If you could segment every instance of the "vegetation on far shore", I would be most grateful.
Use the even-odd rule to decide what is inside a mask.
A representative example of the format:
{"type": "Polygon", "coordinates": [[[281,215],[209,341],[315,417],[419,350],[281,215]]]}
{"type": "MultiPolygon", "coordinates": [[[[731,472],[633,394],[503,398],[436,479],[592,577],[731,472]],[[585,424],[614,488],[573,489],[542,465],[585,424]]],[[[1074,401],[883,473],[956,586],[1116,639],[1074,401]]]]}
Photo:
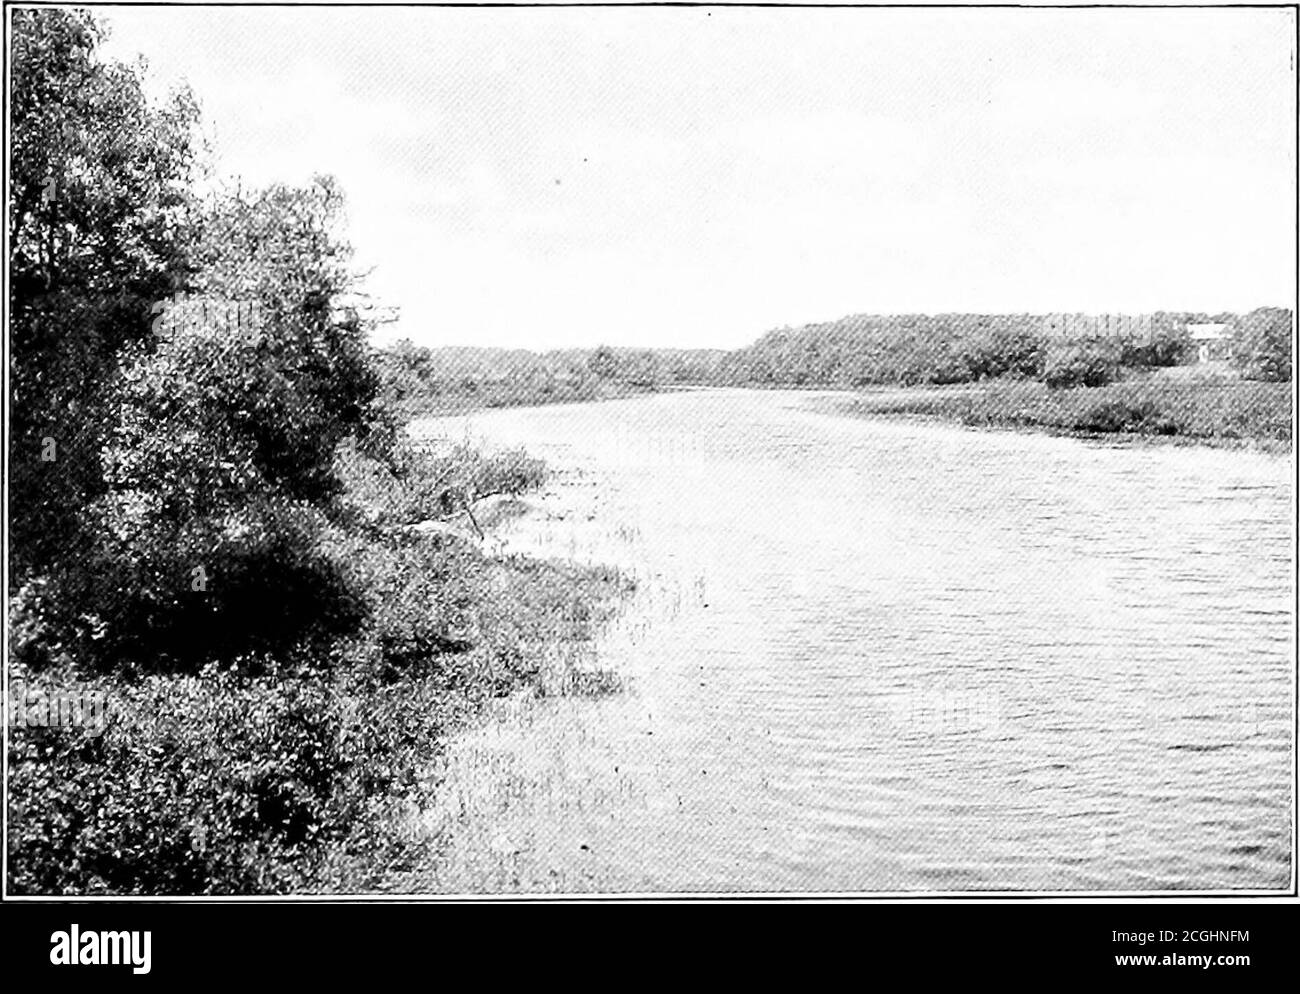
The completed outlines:
{"type": "MultiPolygon", "coordinates": [[[[1290,379],[1290,312],[1277,308],[1260,308],[1245,315],[1160,312],[1151,317],[1150,332],[1142,335],[1063,339],[1044,333],[1044,316],[1025,314],[853,315],[839,320],[770,331],[749,346],[727,355],[722,365],[726,381],[735,384],[777,384],[848,388],[968,383],[1007,376],[1040,378],[1054,369],[1076,369],[1081,385],[1086,366],[1102,379],[1113,379],[1117,370],[1166,367],[1186,362],[1192,355],[1187,325],[1220,320],[1232,328],[1239,356],[1265,351],[1286,359],[1286,368],[1258,369],[1265,379],[1290,379]]],[[[1075,385],[1063,380],[1055,385],[1075,385]]]]}
{"type": "Polygon", "coordinates": [[[1239,318],[1221,314],[1230,330],[1232,359],[1197,364],[1184,315],[1175,322],[1158,322],[1153,334],[1142,339],[1102,338],[1063,341],[1042,339],[1026,326],[986,330],[949,343],[942,364],[896,378],[902,390],[874,390],[859,382],[863,396],[836,408],[856,415],[917,416],[953,421],[973,427],[1025,429],[1084,436],[1127,436],[1217,445],[1256,445],[1275,449],[1289,447],[1292,436],[1292,313],[1279,308],[1261,308],[1239,318]]]}
{"type": "Polygon", "coordinates": [[[408,417],[459,413],[486,408],[584,402],[632,396],[694,383],[714,382],[723,354],[720,350],[620,349],[605,347],[535,352],[527,350],[455,347],[428,349],[404,340],[378,352],[376,358],[382,381],[381,395],[386,406],[408,417]]]}
{"type": "Polygon", "coordinates": [[[426,349],[404,342],[379,354],[388,404],[409,414],[451,413],[485,407],[607,399],[686,385],[861,390],[869,396],[850,407],[859,413],[924,415],[977,426],[1018,428],[1084,434],[1127,434],[1218,444],[1252,440],[1276,446],[1290,440],[1290,391],[1274,386],[1292,380],[1292,313],[1284,308],[1262,307],[1243,315],[1157,312],[1144,335],[1065,339],[1044,335],[1044,318],[1032,315],[857,315],[836,321],[771,332],[738,350],[573,350],[546,353],[483,349],[426,349]],[[1217,322],[1226,325],[1233,359],[1198,367],[1188,325],[1217,322]],[[907,398],[880,396],[880,387],[916,388],[907,398]],[[943,392],[952,386],[979,388],[943,392]]]}
{"type": "Polygon", "coordinates": [[[1257,382],[1228,379],[1212,382],[1148,377],[1092,388],[1054,389],[1035,381],[998,381],[958,387],[919,387],[864,392],[859,396],[829,405],[832,409],[849,415],[933,418],[979,428],[1021,429],[1085,437],[1120,436],[1226,446],[1252,445],[1269,449],[1289,449],[1292,437],[1292,391],[1290,383],[1257,382]]]}

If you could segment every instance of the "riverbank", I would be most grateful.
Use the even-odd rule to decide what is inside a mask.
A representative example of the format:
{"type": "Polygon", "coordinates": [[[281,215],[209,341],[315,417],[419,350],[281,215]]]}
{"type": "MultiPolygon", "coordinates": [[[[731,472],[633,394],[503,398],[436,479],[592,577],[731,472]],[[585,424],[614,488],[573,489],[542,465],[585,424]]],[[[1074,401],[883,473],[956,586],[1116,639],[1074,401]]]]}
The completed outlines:
{"type": "Polygon", "coordinates": [[[629,654],[643,643],[651,625],[671,622],[680,608],[680,592],[665,590],[662,578],[650,577],[638,564],[641,535],[611,503],[610,479],[569,465],[556,471],[545,488],[530,496],[489,537],[489,542],[503,557],[563,561],[579,572],[613,562],[635,595],[621,597],[592,640],[556,642],[538,648],[545,661],[540,677],[491,702],[484,711],[449,735],[425,774],[433,790],[422,805],[407,805],[395,813],[391,835],[411,839],[410,852],[427,851],[427,858],[400,866],[361,889],[381,893],[506,893],[524,891],[573,892],[612,889],[620,878],[617,868],[605,864],[616,854],[600,835],[571,830],[569,805],[600,811],[622,798],[638,756],[647,763],[654,747],[653,735],[637,734],[639,751],[616,746],[617,758],[593,761],[591,746],[621,737],[633,724],[645,728],[645,687],[627,665],[629,654]]]}
{"type": "MultiPolygon", "coordinates": [[[[620,612],[635,583],[627,574],[601,563],[577,560],[551,545],[520,542],[519,538],[571,513],[568,473],[557,479],[553,467],[518,448],[474,448],[415,431],[418,452],[432,448],[458,464],[457,477],[471,481],[472,512],[427,518],[428,501],[410,501],[411,480],[387,493],[373,473],[344,473],[350,496],[382,514],[379,523],[390,543],[366,568],[394,581],[376,584],[378,619],[400,618],[395,630],[434,628],[451,641],[428,645],[415,638],[398,661],[412,670],[387,673],[388,686],[366,686],[375,728],[400,730],[401,748],[384,741],[377,755],[397,758],[402,790],[373,793],[367,821],[345,839],[326,847],[300,888],[317,893],[360,893],[391,889],[391,881],[439,863],[440,836],[413,828],[418,820],[445,807],[447,771],[457,743],[476,735],[498,712],[523,700],[590,699],[618,689],[611,675],[596,666],[594,642],[620,612]]],[[[402,647],[380,638],[386,656],[402,647]]]]}
{"type": "MultiPolygon", "coordinates": [[[[528,494],[543,490],[547,468],[516,450],[489,454],[447,443],[417,450],[428,462],[409,461],[401,476],[351,451],[338,467],[344,490],[335,519],[322,533],[318,548],[350,599],[322,609],[318,633],[274,652],[248,653],[185,672],[144,664],[95,675],[78,660],[36,669],[16,661],[10,677],[36,701],[91,696],[104,720],[95,727],[16,726],[10,739],[10,892],[34,895],[357,893],[430,858],[427,838],[403,832],[411,811],[425,809],[438,784],[428,776],[456,731],[474,727],[493,703],[525,689],[542,696],[591,695],[605,686],[585,665],[592,641],[618,609],[632,582],[613,568],[521,553],[497,540],[497,531],[529,513],[528,494]],[[439,515],[450,528],[420,529],[449,486],[466,495],[500,494],[477,506],[473,527],[451,515],[439,515]],[[346,630],[327,634],[327,622],[342,607],[350,614],[346,630]]],[[[16,648],[40,616],[19,610],[16,648]]]]}
{"type": "Polygon", "coordinates": [[[1103,438],[1228,447],[1251,447],[1276,452],[1289,452],[1292,445],[1292,384],[1233,380],[1202,382],[1150,376],[1095,388],[1051,389],[1038,382],[996,381],[952,387],[912,387],[872,391],[847,399],[828,399],[820,406],[849,416],[915,418],[958,423],[974,428],[1023,430],[1085,438],[1103,438]]]}

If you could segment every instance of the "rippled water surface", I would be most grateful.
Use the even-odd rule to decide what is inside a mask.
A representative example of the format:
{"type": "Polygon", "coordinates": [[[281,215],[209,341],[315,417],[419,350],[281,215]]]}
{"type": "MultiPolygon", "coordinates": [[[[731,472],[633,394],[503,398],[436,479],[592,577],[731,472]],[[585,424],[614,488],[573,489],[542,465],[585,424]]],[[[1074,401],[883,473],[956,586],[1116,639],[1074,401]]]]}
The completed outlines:
{"type": "Polygon", "coordinates": [[[1293,628],[1290,458],[1197,448],[1108,446],[1075,440],[843,417],[821,411],[810,394],[702,390],[593,405],[507,410],[422,423],[420,431],[525,446],[561,471],[553,492],[498,537],[506,548],[615,564],[638,579],[638,591],[597,646],[599,665],[620,675],[626,689],[614,696],[511,701],[498,716],[451,744],[443,802],[426,824],[444,838],[444,856],[414,885],[436,890],[769,891],[1284,889],[1290,881],[1293,628]]]}

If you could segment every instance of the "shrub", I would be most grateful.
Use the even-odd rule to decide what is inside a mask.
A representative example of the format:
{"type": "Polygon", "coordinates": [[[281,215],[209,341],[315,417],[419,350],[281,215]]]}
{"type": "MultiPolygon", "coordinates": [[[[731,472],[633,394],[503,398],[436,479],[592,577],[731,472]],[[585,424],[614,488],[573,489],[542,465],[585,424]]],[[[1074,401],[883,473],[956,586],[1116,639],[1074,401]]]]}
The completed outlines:
{"type": "Polygon", "coordinates": [[[1170,435],[1179,434],[1182,427],[1172,417],[1163,412],[1157,404],[1150,400],[1135,401],[1123,399],[1108,399],[1089,407],[1075,421],[1072,427],[1079,431],[1106,433],[1128,432],[1132,433],[1170,435]]]}
{"type": "Polygon", "coordinates": [[[99,532],[87,562],[61,580],[68,598],[78,605],[80,622],[73,625],[80,662],[99,667],[122,665],[145,670],[191,669],[210,659],[223,659],[250,652],[286,651],[301,643],[325,639],[353,630],[362,618],[358,596],[344,584],[338,566],[321,549],[329,525],[320,511],[307,504],[271,497],[233,507],[222,513],[176,521],[158,513],[148,494],[114,493],[93,506],[99,532]]]}
{"type": "Polygon", "coordinates": [[[137,683],[112,681],[106,729],[14,728],[10,740],[10,884],[17,893],[240,893],[290,890],[302,869],[294,864],[325,834],[343,834],[354,807],[340,779],[350,766],[339,699],[321,682],[274,675],[250,679],[211,668],[198,677],[152,677],[137,683]]]}
{"type": "Polygon", "coordinates": [[[1275,382],[1289,382],[1292,377],[1292,351],[1293,345],[1292,314],[1289,310],[1280,308],[1260,308],[1249,313],[1241,321],[1236,332],[1234,346],[1234,363],[1241,370],[1243,378],[1275,382]]]}
{"type": "Polygon", "coordinates": [[[486,453],[465,442],[440,450],[431,446],[408,443],[395,447],[391,458],[381,463],[367,458],[346,445],[338,455],[338,471],[347,484],[351,500],[364,505],[369,516],[379,524],[409,524],[445,517],[462,510],[467,504],[498,493],[516,496],[542,485],[547,472],[545,463],[518,448],[486,453]]]}
{"type": "Polygon", "coordinates": [[[588,360],[588,368],[596,376],[602,379],[611,379],[617,375],[620,366],[618,357],[612,348],[606,345],[601,345],[594,350],[588,360]]]}
{"type": "Polygon", "coordinates": [[[359,638],[376,647],[376,653],[364,657],[367,665],[374,673],[390,676],[420,662],[468,650],[481,626],[477,621],[485,591],[476,580],[481,571],[473,550],[455,541],[398,533],[371,540],[342,535],[332,552],[350,587],[363,591],[366,621],[359,638]]]}
{"type": "Polygon", "coordinates": [[[1185,326],[1158,328],[1148,339],[1128,339],[1121,342],[1119,362],[1124,366],[1134,368],[1170,367],[1182,364],[1191,352],[1192,342],[1185,326]]]}
{"type": "Polygon", "coordinates": [[[1116,379],[1117,365],[1114,347],[1103,341],[1088,340],[1051,347],[1044,358],[1043,379],[1050,388],[1093,387],[1103,386],[1116,379]]]}
{"type": "MultiPolygon", "coordinates": [[[[496,562],[462,540],[391,532],[377,537],[327,528],[321,538],[321,554],[349,588],[361,591],[364,625],[354,634],[305,651],[241,655],[232,665],[207,665],[195,675],[157,673],[133,676],[121,670],[91,680],[110,694],[107,730],[99,737],[68,729],[20,728],[10,734],[10,885],[17,893],[247,893],[300,891],[311,885],[321,861],[383,875],[384,861],[410,859],[406,844],[387,839],[381,816],[389,806],[421,802],[429,785],[424,775],[448,725],[482,703],[538,678],[544,656],[537,648],[586,642],[626,582],[614,572],[514,558],[496,562]]],[[[17,639],[38,642],[46,591],[33,584],[18,600],[24,616],[17,639]]],[[[68,670],[51,668],[43,676],[56,679],[68,670]]]]}
{"type": "Polygon", "coordinates": [[[938,336],[926,338],[919,338],[902,344],[896,348],[891,356],[897,382],[901,385],[933,384],[940,385],[966,382],[972,379],[964,355],[954,343],[938,336]]]}
{"type": "Polygon", "coordinates": [[[1007,375],[1019,377],[1036,377],[1042,373],[1045,343],[1041,335],[1029,329],[1012,327],[987,330],[971,337],[965,347],[963,357],[971,379],[995,378],[1007,375]]]}

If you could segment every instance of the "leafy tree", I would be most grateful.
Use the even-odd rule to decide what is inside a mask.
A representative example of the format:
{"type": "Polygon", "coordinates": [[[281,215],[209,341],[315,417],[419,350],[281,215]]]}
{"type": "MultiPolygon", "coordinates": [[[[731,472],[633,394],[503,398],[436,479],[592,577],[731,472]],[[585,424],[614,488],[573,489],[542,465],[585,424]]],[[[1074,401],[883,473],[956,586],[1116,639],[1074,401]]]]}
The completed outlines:
{"type": "Polygon", "coordinates": [[[1150,367],[1167,367],[1181,364],[1191,351],[1193,345],[1185,322],[1170,322],[1165,314],[1156,314],[1153,319],[1151,332],[1147,337],[1121,340],[1120,364],[1124,366],[1137,368],[1150,367]]]}
{"type": "Polygon", "coordinates": [[[268,648],[322,623],[333,605],[350,618],[335,570],[317,551],[331,501],[341,489],[333,457],[343,439],[356,438],[382,456],[390,451],[393,431],[375,402],[379,378],[369,363],[363,326],[354,313],[341,305],[352,286],[346,247],[336,235],[342,201],[332,181],[321,179],[305,191],[276,187],[250,197],[225,196],[205,220],[195,247],[197,296],[169,312],[159,341],[129,348],[116,392],[117,414],[102,456],[107,492],[92,505],[97,569],[111,603],[87,589],[78,601],[95,606],[100,628],[117,626],[123,644],[140,651],[138,634],[152,632],[148,651],[181,654],[162,634],[183,626],[205,649],[232,641],[227,620],[237,617],[244,641],[268,648]],[[196,569],[204,581],[203,598],[193,597],[196,569]],[[219,629],[197,640],[194,628],[219,629]],[[225,303],[237,295],[234,321],[225,303]]]}
{"type": "Polygon", "coordinates": [[[14,12],[13,158],[10,198],[12,342],[12,583],[27,648],[105,662],[138,653],[141,664],[282,645],[311,629],[324,633],[355,621],[355,612],[323,547],[340,488],[333,459],[341,441],[353,436],[367,455],[389,455],[396,427],[375,399],[379,383],[352,300],[356,286],[342,233],[342,197],[332,180],[321,178],[305,189],[277,186],[253,194],[221,193],[202,203],[192,190],[201,169],[194,102],[183,92],[159,107],[146,100],[138,70],[98,60],[99,25],[83,13],[48,8],[14,12]]]}
{"type": "Polygon", "coordinates": [[[1293,317],[1289,309],[1266,307],[1254,310],[1241,318],[1236,328],[1234,347],[1234,361],[1245,378],[1277,382],[1289,382],[1292,377],[1293,317]]]}
{"type": "Polygon", "coordinates": [[[619,366],[618,357],[612,348],[606,345],[600,345],[592,354],[588,361],[588,367],[592,374],[602,379],[612,379],[618,374],[619,366]]]}
{"type": "Polygon", "coordinates": [[[652,350],[637,350],[626,355],[621,362],[618,378],[630,386],[644,388],[656,387],[661,378],[660,362],[652,350]]]}
{"type": "Polygon", "coordinates": [[[189,187],[200,166],[192,128],[198,116],[190,94],[181,91],[159,107],[146,99],[137,70],[98,61],[94,52],[104,34],[85,12],[40,8],[13,11],[10,187],[9,191],[11,422],[10,433],[12,582],[69,555],[76,544],[78,510],[103,489],[98,452],[107,431],[109,395],[122,347],[147,337],[151,304],[181,285],[187,276],[190,223],[195,202],[189,187]]]}

